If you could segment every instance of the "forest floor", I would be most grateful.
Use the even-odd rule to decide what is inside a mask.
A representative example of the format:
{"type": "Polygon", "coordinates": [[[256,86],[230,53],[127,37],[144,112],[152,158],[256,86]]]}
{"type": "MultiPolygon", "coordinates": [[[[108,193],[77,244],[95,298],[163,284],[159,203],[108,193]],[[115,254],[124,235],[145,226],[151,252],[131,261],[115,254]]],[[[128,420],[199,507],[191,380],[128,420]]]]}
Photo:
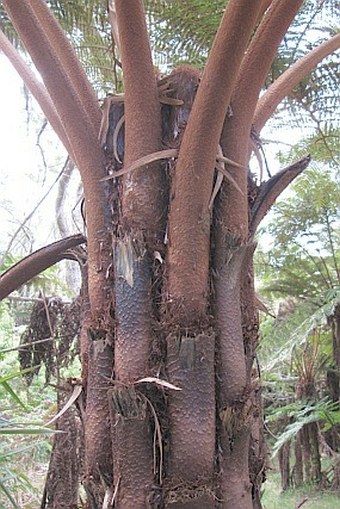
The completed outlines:
{"type": "MultiPolygon", "coordinates": [[[[307,485],[301,488],[292,490],[288,490],[284,493],[281,493],[280,478],[279,473],[274,469],[268,471],[268,478],[263,487],[264,491],[263,500],[263,509],[297,509],[302,502],[307,499],[301,506],[304,509],[340,509],[340,495],[318,490],[318,489],[307,485]]],[[[36,509],[41,499],[45,476],[47,472],[48,464],[48,452],[46,446],[47,440],[40,450],[40,454],[31,454],[31,458],[25,451],[19,458],[16,471],[19,471],[22,483],[18,483],[12,487],[12,493],[18,505],[12,505],[0,490],[0,509],[12,509],[17,506],[20,509],[36,509]]]]}
{"type": "Polygon", "coordinates": [[[302,506],[301,504],[302,509],[340,509],[340,494],[333,494],[328,492],[317,490],[316,488],[307,485],[298,489],[288,490],[283,493],[281,492],[280,479],[279,473],[272,470],[267,472],[268,478],[263,487],[264,493],[262,500],[264,509],[295,509],[306,499],[302,506]]]}

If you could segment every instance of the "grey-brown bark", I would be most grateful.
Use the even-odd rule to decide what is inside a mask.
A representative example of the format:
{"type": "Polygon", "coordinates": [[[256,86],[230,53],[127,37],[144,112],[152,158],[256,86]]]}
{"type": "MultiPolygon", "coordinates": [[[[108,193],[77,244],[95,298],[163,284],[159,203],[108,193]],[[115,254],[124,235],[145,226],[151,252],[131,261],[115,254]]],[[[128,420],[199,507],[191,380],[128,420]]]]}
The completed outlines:
{"type": "Polygon", "coordinates": [[[279,450],[279,463],[281,478],[281,485],[282,491],[286,491],[290,487],[291,483],[290,460],[290,446],[291,446],[290,442],[286,442],[279,450]]]}
{"type": "Polygon", "coordinates": [[[297,435],[295,440],[294,447],[295,459],[295,463],[293,471],[294,481],[295,485],[298,487],[302,485],[304,481],[303,470],[302,444],[301,443],[301,430],[297,435]]]}
{"type": "MultiPolygon", "coordinates": [[[[113,454],[115,483],[119,483],[117,504],[127,508],[131,507],[143,509],[152,496],[155,473],[153,469],[153,440],[149,407],[145,395],[133,386],[137,380],[150,374],[149,357],[155,337],[153,323],[153,279],[152,268],[155,249],[159,249],[160,240],[164,231],[164,175],[158,162],[149,167],[145,166],[123,176],[119,191],[120,213],[117,218],[118,228],[113,237],[113,267],[115,278],[115,356],[114,360],[115,384],[112,394],[112,405],[116,423],[113,433],[113,443],[116,450],[113,454]]],[[[124,80],[125,145],[124,152],[124,162],[127,166],[142,157],[161,148],[161,118],[155,72],[153,68],[143,5],[141,1],[117,0],[115,4],[120,42],[124,80]]]]}
{"type": "MultiPolygon", "coordinates": [[[[78,494],[81,466],[78,451],[81,446],[81,439],[82,431],[80,421],[73,408],[70,408],[59,418],[56,425],[56,429],[62,433],[54,435],[51,455],[40,509],[77,509],[78,505],[78,494]]],[[[69,384],[65,384],[63,388],[59,389],[58,398],[58,412],[62,409],[71,393],[69,384]]]]}
{"type": "Polygon", "coordinates": [[[112,392],[112,405],[115,417],[115,425],[113,430],[114,456],[114,478],[120,480],[117,502],[124,507],[138,507],[143,508],[154,484],[151,425],[150,420],[150,413],[146,399],[133,383],[149,374],[149,360],[153,337],[153,325],[151,293],[151,259],[143,243],[132,233],[125,238],[116,240],[115,261],[115,293],[116,305],[115,309],[116,331],[115,354],[115,386],[112,392]]]}
{"type": "Polygon", "coordinates": [[[215,374],[214,370],[215,358],[215,334],[211,329],[197,334],[170,333],[166,339],[167,349],[167,372],[170,382],[181,389],[170,394],[168,407],[170,427],[169,452],[167,469],[168,475],[165,498],[169,507],[180,507],[191,509],[197,507],[215,508],[214,481],[215,447],[215,374]]]}

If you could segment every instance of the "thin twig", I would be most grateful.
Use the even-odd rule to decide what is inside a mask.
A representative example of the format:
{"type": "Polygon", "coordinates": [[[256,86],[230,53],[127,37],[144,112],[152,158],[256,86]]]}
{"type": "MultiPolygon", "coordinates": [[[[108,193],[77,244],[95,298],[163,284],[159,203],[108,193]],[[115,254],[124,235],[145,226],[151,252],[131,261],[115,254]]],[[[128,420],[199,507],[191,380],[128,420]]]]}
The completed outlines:
{"type": "Polygon", "coordinates": [[[306,497],[299,503],[298,504],[296,507],[296,509],[300,509],[302,506],[303,505],[309,500],[309,497],[308,496],[304,496],[306,497]]]}
{"type": "Polygon", "coordinates": [[[48,302],[42,289],[41,292],[46,316],[50,331],[51,336],[53,337],[54,333],[54,331],[52,325],[50,314],[48,306],[48,302]]]}
{"type": "Polygon", "coordinates": [[[309,115],[314,123],[315,123],[317,131],[318,131],[326,149],[332,161],[336,164],[337,164],[337,162],[335,158],[332,150],[328,143],[327,138],[327,137],[324,132],[320,121],[317,117],[315,113],[308,104],[307,101],[292,92],[290,95],[295,99],[298,103],[309,115]]]}
{"type": "Polygon", "coordinates": [[[38,148],[40,152],[44,169],[44,174],[43,185],[45,184],[46,176],[48,167],[45,156],[43,148],[40,143],[40,140],[48,124],[48,122],[46,118],[45,118],[39,131],[37,137],[36,145],[38,148]]]}
{"type": "Polygon", "coordinates": [[[31,211],[25,218],[13,235],[0,261],[0,265],[2,265],[6,257],[10,251],[15,240],[18,235],[23,228],[26,224],[33,216],[42,203],[43,203],[53,189],[56,184],[61,177],[65,169],[65,164],[62,169],[59,173],[54,181],[43,196],[37,203],[31,211]]]}
{"type": "Polygon", "coordinates": [[[46,342],[52,341],[56,338],[50,337],[48,338],[47,338],[39,340],[33,342],[23,343],[16,347],[14,347],[3,349],[0,350],[0,354],[16,351],[24,350],[26,347],[46,342]]]}

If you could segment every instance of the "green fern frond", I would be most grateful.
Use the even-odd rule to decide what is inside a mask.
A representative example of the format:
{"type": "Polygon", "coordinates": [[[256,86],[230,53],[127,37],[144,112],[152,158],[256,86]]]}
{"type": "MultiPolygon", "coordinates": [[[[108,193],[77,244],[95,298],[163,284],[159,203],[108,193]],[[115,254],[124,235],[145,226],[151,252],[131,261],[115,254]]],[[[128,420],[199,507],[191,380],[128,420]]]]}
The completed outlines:
{"type": "Polygon", "coordinates": [[[304,426],[313,422],[323,422],[326,430],[340,422],[340,412],[338,409],[338,405],[326,399],[323,399],[317,402],[300,401],[293,404],[287,405],[276,410],[271,416],[271,420],[273,421],[284,415],[288,416],[295,421],[288,424],[283,432],[276,441],[272,453],[272,457],[275,457],[278,452],[284,444],[294,439],[298,433],[304,426]]]}

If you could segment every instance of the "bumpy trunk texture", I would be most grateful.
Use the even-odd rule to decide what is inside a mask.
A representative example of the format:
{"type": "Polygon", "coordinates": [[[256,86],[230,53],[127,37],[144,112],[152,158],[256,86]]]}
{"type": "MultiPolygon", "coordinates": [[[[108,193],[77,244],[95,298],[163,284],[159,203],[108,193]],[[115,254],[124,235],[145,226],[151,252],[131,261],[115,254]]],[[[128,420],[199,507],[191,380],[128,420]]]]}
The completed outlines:
{"type": "MultiPolygon", "coordinates": [[[[115,494],[115,505],[123,509],[132,507],[207,508],[260,508],[260,489],[264,474],[265,453],[263,443],[261,402],[257,385],[252,388],[251,370],[258,337],[258,321],[254,301],[252,261],[254,248],[243,245],[237,238],[226,236],[220,250],[216,240],[215,253],[225,253],[226,258],[216,255],[213,261],[216,275],[207,294],[208,313],[204,321],[201,314],[184,317],[185,327],[177,318],[183,316],[183,308],[169,300],[167,270],[163,262],[167,246],[153,235],[136,228],[136,223],[128,224],[126,215],[121,214],[125,206],[122,198],[127,188],[130,198],[134,185],[130,178],[130,185],[113,180],[111,203],[118,199],[118,206],[112,209],[113,224],[112,233],[114,285],[112,303],[105,326],[90,327],[83,341],[83,355],[88,361],[86,414],[91,416],[86,424],[87,456],[86,484],[91,500],[89,507],[94,508],[115,494]],[[175,388],[156,388],[159,378],[167,379],[175,388]]],[[[179,146],[199,80],[197,72],[184,66],[161,82],[160,86],[169,90],[169,100],[181,100],[183,104],[162,106],[163,139],[174,148],[179,146]]],[[[124,138],[121,132],[116,136],[117,148],[112,146],[112,136],[124,111],[123,104],[112,100],[105,148],[109,168],[117,169],[121,167],[115,157],[119,148],[119,157],[124,158],[124,138]]],[[[162,210],[168,210],[173,175],[176,170],[176,161],[169,161],[163,168],[162,210]]]]}
{"type": "MultiPolygon", "coordinates": [[[[95,95],[71,47],[44,0],[2,0],[44,81],[43,87],[17,58],[17,67],[45,107],[45,111],[79,169],[83,180],[87,218],[87,267],[83,266],[83,323],[81,333],[82,399],[78,401],[84,429],[85,455],[82,477],[87,497],[86,508],[149,509],[261,509],[261,485],[265,477],[265,453],[259,373],[254,369],[259,323],[255,300],[253,261],[256,228],[281,192],[309,165],[307,156],[258,186],[248,170],[253,120],[260,92],[279,44],[303,0],[229,0],[203,74],[185,65],[160,81],[153,67],[142,0],[117,0],[110,2],[111,20],[118,28],[124,80],[124,96],[106,98],[99,135],[100,113],[95,95]],[[164,148],[174,156],[160,162],[159,153],[164,148]]],[[[32,274],[65,257],[65,249],[73,248],[86,240],[81,235],[49,247],[0,279],[0,298],[26,280],[24,270],[32,274]]],[[[310,426],[299,433],[307,478],[318,479],[320,474],[316,427],[310,426]]],[[[258,131],[266,121],[267,102],[257,111],[258,131]]],[[[289,77],[290,89],[303,77],[298,67],[289,77]]],[[[335,362],[339,369],[339,322],[337,318],[335,362]]],[[[281,90],[275,90],[273,102],[278,104],[281,90]]],[[[13,53],[2,36],[0,45],[13,53]]],[[[339,397],[338,380],[334,387],[334,397],[339,397]]],[[[75,502],[70,494],[69,507],[75,502]]]]}
{"type": "Polygon", "coordinates": [[[167,506],[176,508],[215,507],[214,482],[215,440],[215,377],[214,373],[215,353],[215,334],[211,329],[196,335],[172,333],[166,338],[167,354],[167,371],[170,382],[183,390],[174,392],[169,399],[169,419],[172,425],[170,431],[169,452],[167,469],[168,475],[166,490],[166,496],[167,506]],[[191,445],[194,440],[196,444],[195,450],[191,445]]]}
{"type": "MultiPolygon", "coordinates": [[[[40,509],[77,509],[78,505],[78,490],[80,470],[80,458],[78,454],[79,449],[84,445],[81,442],[82,432],[79,418],[76,415],[72,407],[59,418],[56,427],[57,430],[63,432],[54,436],[51,456],[47,475],[43,497],[41,504],[40,509]]],[[[62,391],[58,392],[58,410],[62,409],[71,393],[71,387],[65,384],[62,391]]]]}
{"type": "Polygon", "coordinates": [[[142,240],[132,233],[123,239],[116,239],[115,262],[115,270],[116,322],[115,367],[116,383],[112,393],[113,414],[115,418],[113,433],[114,478],[120,480],[117,502],[124,508],[144,508],[148,497],[152,491],[154,482],[153,467],[151,422],[147,399],[133,384],[139,378],[149,375],[149,359],[153,337],[153,326],[151,292],[151,259],[142,240]]]}

